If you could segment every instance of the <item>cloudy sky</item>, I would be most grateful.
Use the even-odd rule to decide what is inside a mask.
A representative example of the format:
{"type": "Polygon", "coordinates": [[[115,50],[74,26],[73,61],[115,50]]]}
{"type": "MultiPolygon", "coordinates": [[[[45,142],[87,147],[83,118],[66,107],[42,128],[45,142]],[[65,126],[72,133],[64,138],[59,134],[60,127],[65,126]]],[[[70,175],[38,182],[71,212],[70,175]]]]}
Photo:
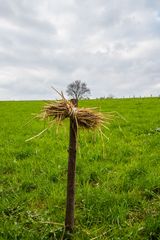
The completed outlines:
{"type": "Polygon", "coordinates": [[[160,0],[49,0],[0,0],[0,100],[5,99],[48,99],[55,98],[56,95],[51,88],[52,85],[59,90],[65,91],[68,84],[77,79],[86,82],[92,93],[91,97],[97,97],[113,95],[116,97],[141,96],[160,95],[160,0]]]}

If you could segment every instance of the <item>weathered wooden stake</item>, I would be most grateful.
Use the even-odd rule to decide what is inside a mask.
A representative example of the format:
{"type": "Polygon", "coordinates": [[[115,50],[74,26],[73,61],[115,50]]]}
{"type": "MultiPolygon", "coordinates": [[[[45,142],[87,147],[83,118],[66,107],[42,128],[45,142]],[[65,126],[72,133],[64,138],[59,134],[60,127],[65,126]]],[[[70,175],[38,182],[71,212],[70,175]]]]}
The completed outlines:
{"type": "MultiPolygon", "coordinates": [[[[67,192],[66,209],[65,226],[65,230],[70,233],[73,232],[74,224],[74,217],[75,199],[75,183],[76,165],[76,155],[77,137],[77,126],[76,121],[71,115],[70,120],[70,132],[69,147],[68,151],[69,153],[68,164],[68,168],[67,187],[67,192]]],[[[78,101],[75,99],[73,99],[71,100],[75,107],[79,106],[78,105],[78,101]]]]}

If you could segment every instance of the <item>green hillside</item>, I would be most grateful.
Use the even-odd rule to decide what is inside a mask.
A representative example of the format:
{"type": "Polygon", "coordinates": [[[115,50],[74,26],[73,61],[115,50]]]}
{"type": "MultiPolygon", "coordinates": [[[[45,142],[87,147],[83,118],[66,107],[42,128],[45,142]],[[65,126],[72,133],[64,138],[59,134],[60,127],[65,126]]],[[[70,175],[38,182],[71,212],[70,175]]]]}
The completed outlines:
{"type": "MultiPolygon", "coordinates": [[[[109,130],[103,128],[103,132],[108,138],[103,137],[97,132],[79,131],[78,145],[76,185],[76,194],[75,231],[73,239],[77,240],[102,239],[116,240],[120,239],[147,240],[160,240],[160,115],[160,98],[142,98],[140,99],[121,99],[89,100],[81,101],[79,106],[88,107],[97,107],[103,112],[116,112],[124,118],[116,117],[109,126],[109,130]]],[[[56,125],[38,138],[26,143],[25,140],[39,133],[46,127],[47,123],[33,119],[32,113],[38,113],[45,103],[40,101],[30,101],[18,102],[0,102],[0,198],[0,240],[36,240],[61,239],[63,232],[63,226],[65,214],[66,186],[69,125],[67,119],[61,127],[56,125]]]]}

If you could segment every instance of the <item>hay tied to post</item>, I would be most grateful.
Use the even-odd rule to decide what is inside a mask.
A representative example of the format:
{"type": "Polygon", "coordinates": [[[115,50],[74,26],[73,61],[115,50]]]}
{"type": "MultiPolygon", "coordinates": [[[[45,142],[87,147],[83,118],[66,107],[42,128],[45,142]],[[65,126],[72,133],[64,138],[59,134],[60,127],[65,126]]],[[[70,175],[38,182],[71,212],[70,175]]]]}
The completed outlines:
{"type": "Polygon", "coordinates": [[[50,125],[41,132],[38,134],[26,140],[26,142],[27,142],[39,136],[53,126],[54,121],[56,121],[59,125],[64,119],[69,118],[75,119],[77,126],[77,128],[89,129],[94,130],[98,129],[102,135],[108,139],[102,131],[101,129],[102,125],[103,127],[108,129],[105,125],[110,122],[114,116],[114,114],[112,113],[105,113],[105,115],[99,112],[95,111],[95,108],[83,108],[75,107],[75,106],[72,102],[67,100],[64,96],[62,92],[60,94],[55,88],[54,90],[61,96],[61,100],[53,101],[52,101],[45,105],[40,113],[34,117],[43,120],[49,120],[50,125]]]}
{"type": "Polygon", "coordinates": [[[50,104],[45,105],[39,117],[44,120],[45,119],[55,120],[58,122],[60,122],[67,118],[71,118],[75,119],[76,123],[77,123],[77,127],[79,127],[87,129],[92,129],[99,128],[105,122],[105,118],[103,114],[95,111],[93,109],[89,108],[79,108],[74,106],[71,101],[67,101],[66,99],[62,99],[62,100],[57,101],[49,103],[50,104]]]}

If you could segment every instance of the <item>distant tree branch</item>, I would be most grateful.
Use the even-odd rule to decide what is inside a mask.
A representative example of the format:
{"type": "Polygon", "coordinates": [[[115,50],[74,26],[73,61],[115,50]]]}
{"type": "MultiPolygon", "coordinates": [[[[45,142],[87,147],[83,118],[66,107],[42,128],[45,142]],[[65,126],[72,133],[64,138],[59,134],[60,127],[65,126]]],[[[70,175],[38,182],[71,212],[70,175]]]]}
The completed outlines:
{"type": "Polygon", "coordinates": [[[72,97],[78,100],[78,99],[82,99],[86,97],[86,96],[90,94],[90,90],[87,86],[85,82],[81,82],[81,80],[77,80],[67,86],[67,90],[66,91],[67,95],[72,97]]]}

